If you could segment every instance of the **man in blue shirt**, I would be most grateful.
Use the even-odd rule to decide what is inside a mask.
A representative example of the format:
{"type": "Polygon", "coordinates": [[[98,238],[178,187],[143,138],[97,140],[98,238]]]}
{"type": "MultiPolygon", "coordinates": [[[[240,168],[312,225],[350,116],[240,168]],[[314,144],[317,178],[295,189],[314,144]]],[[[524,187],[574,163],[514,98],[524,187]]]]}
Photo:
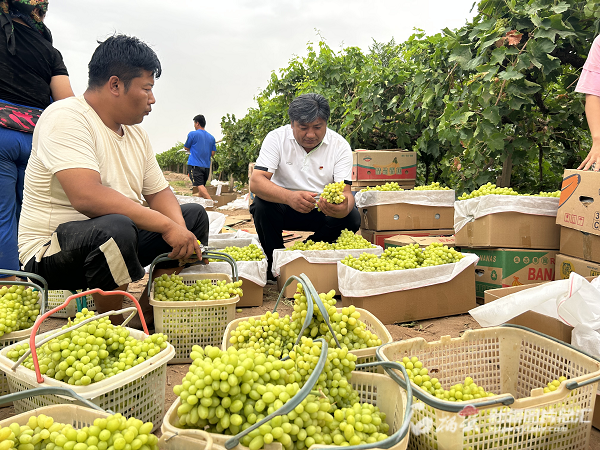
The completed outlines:
{"type": "Polygon", "coordinates": [[[204,129],[206,121],[203,115],[198,115],[193,118],[195,131],[190,132],[184,145],[184,149],[190,155],[188,159],[188,173],[193,185],[193,194],[197,190],[199,196],[207,199],[211,199],[205,185],[209,178],[211,158],[216,153],[216,147],[215,138],[204,129]]]}

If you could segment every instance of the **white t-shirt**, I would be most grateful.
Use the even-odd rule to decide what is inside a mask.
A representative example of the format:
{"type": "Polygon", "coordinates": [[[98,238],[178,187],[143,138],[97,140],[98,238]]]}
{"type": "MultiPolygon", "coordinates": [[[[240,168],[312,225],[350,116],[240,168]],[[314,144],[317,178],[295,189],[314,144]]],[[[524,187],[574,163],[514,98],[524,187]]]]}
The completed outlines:
{"type": "Polygon", "coordinates": [[[344,180],[350,182],[352,174],[352,152],[349,143],[339,134],[327,128],[325,136],[320,146],[308,153],[294,140],[292,126],[288,124],[269,132],[263,142],[255,167],[264,167],[273,174],[271,181],[277,185],[290,190],[303,190],[320,193],[327,184],[344,180]]]}
{"type": "Polygon", "coordinates": [[[52,234],[60,224],[71,221],[87,220],[89,218],[73,208],[55,174],[61,170],[80,168],[90,169],[100,173],[102,184],[115,190],[132,200],[142,204],[142,195],[150,195],[161,191],[169,186],[157,162],[146,132],[139,125],[123,126],[124,135],[120,136],[105,125],[92,107],[80,96],[61,100],[50,105],[41,116],[35,128],[30,159],[26,170],[23,202],[18,237],[20,260],[24,264],[34,255],[41,258],[47,250],[52,234]]]}

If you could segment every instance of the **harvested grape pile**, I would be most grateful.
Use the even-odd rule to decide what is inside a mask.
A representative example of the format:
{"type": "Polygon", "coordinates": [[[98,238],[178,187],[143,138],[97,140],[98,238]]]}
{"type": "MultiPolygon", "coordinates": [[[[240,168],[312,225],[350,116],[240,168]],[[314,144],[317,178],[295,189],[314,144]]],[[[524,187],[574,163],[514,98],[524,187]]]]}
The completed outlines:
{"type": "MultiPolygon", "coordinates": [[[[236,329],[231,332],[230,344],[237,349],[252,348],[263,353],[277,357],[284,357],[291,352],[308,313],[308,301],[301,284],[298,284],[295,296],[294,310],[291,317],[287,315],[281,318],[277,312],[273,313],[269,312],[257,319],[253,318],[240,322],[236,329]]],[[[333,331],[342,347],[351,350],[375,347],[382,344],[381,339],[372,333],[360,319],[360,314],[353,305],[342,309],[341,313],[337,311],[334,290],[327,293],[320,293],[319,296],[328,313],[333,331]]],[[[325,320],[319,309],[315,305],[311,322],[304,331],[303,336],[314,338],[324,338],[332,348],[337,345],[325,320]]]]}
{"type": "MultiPolygon", "coordinates": [[[[116,375],[133,367],[147,360],[167,347],[166,336],[160,333],[151,335],[142,341],[135,339],[125,327],[113,325],[107,316],[90,322],[42,345],[37,351],[41,374],[72,385],[88,385],[116,375]]],[[[74,320],[61,328],[68,329],[85,320],[94,317],[95,313],[84,308],[82,312],[78,312],[74,320]]],[[[28,341],[14,347],[7,355],[11,360],[16,361],[30,348],[28,341]]],[[[34,371],[33,359],[30,354],[23,363],[24,367],[34,371]]]]}
{"type": "Polygon", "coordinates": [[[418,244],[411,244],[401,247],[392,247],[385,249],[380,258],[373,254],[363,253],[357,258],[349,255],[340,262],[357,270],[368,272],[379,272],[419,268],[458,262],[465,256],[451,247],[450,248],[440,243],[433,243],[424,249],[421,249],[418,244]]]}
{"type": "MultiPolygon", "coordinates": [[[[289,353],[290,358],[284,361],[251,349],[237,349],[231,346],[226,352],[214,347],[195,347],[191,355],[194,361],[181,385],[175,386],[174,391],[182,400],[177,412],[180,428],[198,428],[221,434],[234,435],[260,421],[292,399],[306,382],[315,368],[322,349],[321,342],[304,337],[298,347],[289,353]]],[[[351,373],[355,366],[356,356],[343,349],[328,348],[326,364],[313,390],[293,411],[272,419],[242,438],[241,443],[253,450],[257,450],[272,442],[279,442],[287,449],[305,449],[314,444],[355,445],[377,442],[386,438],[389,427],[385,421],[386,415],[370,404],[361,404],[349,381],[351,373]]]]}
{"type": "Polygon", "coordinates": [[[404,189],[399,186],[397,182],[389,182],[379,186],[370,187],[366,187],[360,190],[360,192],[375,191],[403,191],[404,189]]]}
{"type": "Polygon", "coordinates": [[[428,185],[418,186],[413,189],[417,191],[422,190],[450,190],[450,188],[443,186],[438,182],[434,182],[428,185]]]}
{"type": "Polygon", "coordinates": [[[42,414],[30,417],[26,425],[20,426],[16,423],[0,429],[0,450],[72,449],[77,450],[106,449],[129,449],[158,450],[158,438],[152,434],[153,424],[149,422],[145,423],[134,418],[126,419],[120,414],[112,415],[106,418],[95,419],[92,426],[76,429],[72,425],[55,422],[52,417],[42,414]]]}
{"type": "Polygon", "coordinates": [[[533,195],[529,194],[521,194],[509,187],[498,187],[494,184],[488,182],[488,183],[473,191],[469,194],[465,193],[458,197],[458,200],[464,200],[483,196],[488,195],[504,195],[523,196],[546,197],[560,197],[560,191],[548,192],[541,192],[537,194],[533,195]]]}
{"type": "Polygon", "coordinates": [[[316,242],[309,240],[305,242],[296,242],[291,246],[285,249],[286,251],[299,250],[305,251],[306,250],[335,250],[358,249],[372,248],[377,247],[372,244],[363,237],[357,235],[346,229],[344,229],[334,244],[320,241],[316,242]]]}
{"type": "MultiPolygon", "coordinates": [[[[266,257],[261,248],[255,244],[251,244],[244,247],[229,246],[218,250],[220,252],[229,254],[235,261],[260,261],[266,257]]],[[[210,259],[209,262],[215,262],[218,260],[210,259]]]]}
{"type": "Polygon", "coordinates": [[[190,301],[213,300],[228,299],[237,295],[242,296],[243,292],[241,288],[242,284],[242,280],[228,283],[224,280],[218,280],[214,282],[210,279],[196,280],[194,284],[186,285],[183,281],[183,277],[179,276],[175,274],[171,275],[164,274],[154,280],[154,300],[159,301],[190,301]]]}
{"type": "Polygon", "coordinates": [[[23,286],[15,285],[10,287],[4,285],[0,290],[0,337],[5,334],[29,328],[33,326],[38,315],[39,315],[40,309],[38,302],[39,293],[30,288],[26,289],[23,286]]]}

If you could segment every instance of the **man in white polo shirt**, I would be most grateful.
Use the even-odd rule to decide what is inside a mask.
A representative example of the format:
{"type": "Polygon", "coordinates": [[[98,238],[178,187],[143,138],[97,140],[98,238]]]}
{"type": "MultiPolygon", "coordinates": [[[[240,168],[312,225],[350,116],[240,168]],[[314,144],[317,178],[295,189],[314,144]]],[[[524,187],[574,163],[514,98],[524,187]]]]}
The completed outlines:
{"type": "Polygon", "coordinates": [[[334,242],[345,228],[355,232],[360,228],[360,217],[351,192],[352,154],[350,146],[344,138],[327,127],[330,111],[328,102],[322,95],[311,93],[301,95],[294,99],[289,106],[290,125],[285,125],[270,132],[263,142],[250,182],[255,199],[250,208],[261,243],[268,259],[268,275],[271,279],[272,254],[274,249],[284,247],[282,230],[313,231],[309,239],[316,241],[334,242]],[[345,181],[344,194],[346,198],[343,203],[337,205],[329,203],[323,198],[315,199],[328,183],[345,181]]]}

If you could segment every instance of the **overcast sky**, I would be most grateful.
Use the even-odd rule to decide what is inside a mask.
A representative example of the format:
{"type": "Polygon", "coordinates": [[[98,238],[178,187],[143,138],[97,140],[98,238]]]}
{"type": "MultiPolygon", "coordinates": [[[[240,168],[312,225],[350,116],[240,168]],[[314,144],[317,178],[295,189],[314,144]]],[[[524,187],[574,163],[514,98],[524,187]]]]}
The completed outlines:
{"type": "Polygon", "coordinates": [[[220,139],[220,119],[229,112],[243,118],[248,108],[255,107],[254,96],[266,87],[271,73],[285,67],[294,55],[305,56],[308,42],[319,42],[316,29],[334,51],[349,46],[357,46],[367,51],[372,42],[405,41],[418,27],[433,35],[446,27],[453,29],[463,26],[476,12],[471,10],[473,0],[373,0],[369,2],[354,0],[224,0],[211,3],[191,0],[109,0],[101,1],[79,0],[50,0],[46,23],[53,33],[55,47],[61,51],[68,69],[75,94],[80,96],[87,86],[87,64],[98,42],[116,32],[135,35],[152,46],[161,61],[163,72],[154,89],[156,102],[150,115],[145,118],[143,125],[148,132],[155,152],[159,153],[186,139],[187,133],[193,129],[193,116],[203,113],[207,120],[207,130],[220,139]]]}

